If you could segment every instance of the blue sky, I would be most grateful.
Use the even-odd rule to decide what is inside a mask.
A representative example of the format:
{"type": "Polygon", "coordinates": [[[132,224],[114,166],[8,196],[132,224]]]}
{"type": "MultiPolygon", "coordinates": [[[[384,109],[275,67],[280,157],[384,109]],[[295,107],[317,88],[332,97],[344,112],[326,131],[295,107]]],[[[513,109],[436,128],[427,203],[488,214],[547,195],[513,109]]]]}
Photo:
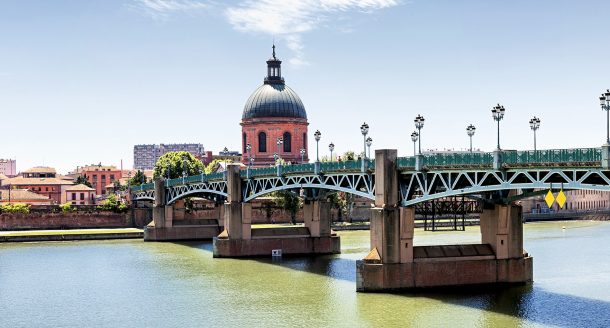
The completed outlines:
{"type": "Polygon", "coordinates": [[[508,109],[501,125],[502,149],[531,149],[533,141],[528,121],[534,114],[543,120],[538,135],[538,148],[597,147],[605,141],[605,114],[600,109],[597,96],[610,85],[610,1],[517,1],[283,0],[271,1],[167,0],[41,1],[4,0],[0,2],[0,158],[17,158],[19,171],[42,163],[66,171],[83,164],[98,163],[131,166],[133,144],[197,142],[215,153],[224,147],[240,150],[240,116],[247,97],[262,83],[273,38],[276,42],[278,57],[284,60],[283,71],[287,84],[300,95],[308,112],[311,133],[318,128],[323,134],[320,149],[324,155],[331,140],[339,152],[362,147],[359,125],[368,122],[374,148],[398,148],[400,156],[412,154],[413,117],[421,113],[426,119],[422,142],[422,149],[468,148],[465,128],[470,123],[476,125],[475,147],[491,151],[495,146],[495,124],[489,111],[498,101],[508,109]]]}

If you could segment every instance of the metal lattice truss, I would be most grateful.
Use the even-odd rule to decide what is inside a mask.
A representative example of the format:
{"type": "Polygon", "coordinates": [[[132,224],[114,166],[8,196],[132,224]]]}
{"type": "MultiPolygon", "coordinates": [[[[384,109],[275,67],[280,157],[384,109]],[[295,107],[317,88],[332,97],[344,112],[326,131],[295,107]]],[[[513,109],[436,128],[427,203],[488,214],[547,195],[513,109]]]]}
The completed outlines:
{"type": "Polygon", "coordinates": [[[400,179],[401,206],[409,206],[417,203],[450,196],[483,193],[492,191],[518,189],[546,189],[550,188],[579,189],[610,191],[610,171],[592,168],[570,169],[555,168],[557,169],[515,169],[504,171],[485,170],[461,171],[403,172],[400,179]]]}
{"type": "Polygon", "coordinates": [[[374,199],[374,176],[366,173],[355,173],[345,173],[316,175],[312,174],[297,176],[291,176],[279,177],[275,176],[250,179],[245,182],[245,187],[243,190],[243,198],[246,202],[266,194],[276,191],[298,189],[317,189],[337,191],[350,193],[365,198],[374,199]]]}
{"type": "Polygon", "coordinates": [[[154,189],[149,189],[151,190],[143,190],[141,191],[133,192],[132,196],[132,200],[149,200],[154,201],[154,189]]]}
{"type": "Polygon", "coordinates": [[[181,185],[173,186],[165,189],[166,195],[166,204],[171,204],[177,200],[193,194],[197,194],[204,198],[213,199],[215,194],[226,198],[228,194],[226,181],[221,180],[208,182],[210,181],[181,185]]]}

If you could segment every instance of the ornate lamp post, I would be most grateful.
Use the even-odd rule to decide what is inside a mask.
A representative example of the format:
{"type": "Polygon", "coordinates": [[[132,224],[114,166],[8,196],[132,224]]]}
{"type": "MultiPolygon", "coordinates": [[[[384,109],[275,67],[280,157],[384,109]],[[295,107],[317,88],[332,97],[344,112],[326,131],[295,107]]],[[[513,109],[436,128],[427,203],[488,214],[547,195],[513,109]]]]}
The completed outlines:
{"type": "Polygon", "coordinates": [[[366,140],[366,144],[368,148],[368,157],[371,158],[371,155],[370,148],[372,144],[372,140],[373,141],[371,137],[368,137],[366,140]]]}
{"type": "Polygon", "coordinates": [[[602,110],[605,110],[607,114],[607,138],[606,145],[610,145],[610,89],[606,89],[608,90],[599,97],[602,110]]]}
{"type": "Polygon", "coordinates": [[[301,148],[300,150],[301,160],[302,165],[304,162],[304,158],[306,151],[304,148],[301,148]]]}
{"type": "Polygon", "coordinates": [[[281,146],[283,143],[283,138],[279,137],[278,137],[276,142],[277,144],[277,149],[278,149],[277,153],[280,154],[281,154],[281,146]]]}
{"type": "Polygon", "coordinates": [[[418,114],[414,121],[416,129],[418,130],[418,136],[419,140],[418,147],[418,154],[421,155],[421,129],[423,128],[425,120],[424,117],[418,114]]]}
{"type": "Polygon", "coordinates": [[[321,138],[321,134],[319,130],[316,130],[314,134],[314,137],[316,141],[316,162],[319,162],[319,142],[321,138]]]}
{"type": "Polygon", "coordinates": [[[499,126],[500,122],[503,118],[505,113],[505,108],[499,104],[497,104],[497,105],[493,107],[492,112],[493,118],[497,123],[497,150],[500,150],[500,130],[499,126]]]}
{"type": "Polygon", "coordinates": [[[411,135],[411,139],[413,143],[414,151],[414,157],[416,154],[416,142],[418,141],[419,135],[417,131],[414,131],[411,135]]]}
{"type": "Polygon", "coordinates": [[[363,136],[363,145],[364,147],[363,160],[365,160],[367,156],[366,155],[366,138],[369,131],[369,125],[365,122],[361,125],[360,129],[363,136]]]}
{"type": "Polygon", "coordinates": [[[472,138],[475,133],[476,127],[474,125],[470,124],[466,129],[468,135],[470,139],[470,152],[474,151],[473,150],[472,145],[472,138]]]}
{"type": "Polygon", "coordinates": [[[537,149],[536,140],[536,131],[539,129],[541,120],[535,116],[529,121],[530,127],[533,131],[534,137],[534,151],[538,150],[537,149]]]}
{"type": "Polygon", "coordinates": [[[246,145],[246,149],[248,154],[248,158],[249,166],[253,165],[252,164],[251,148],[252,148],[250,143],[247,143],[246,145]]]}
{"type": "Polygon", "coordinates": [[[334,157],[332,157],[335,146],[334,143],[331,142],[329,145],[330,155],[330,161],[332,161],[332,158],[334,157]]]}

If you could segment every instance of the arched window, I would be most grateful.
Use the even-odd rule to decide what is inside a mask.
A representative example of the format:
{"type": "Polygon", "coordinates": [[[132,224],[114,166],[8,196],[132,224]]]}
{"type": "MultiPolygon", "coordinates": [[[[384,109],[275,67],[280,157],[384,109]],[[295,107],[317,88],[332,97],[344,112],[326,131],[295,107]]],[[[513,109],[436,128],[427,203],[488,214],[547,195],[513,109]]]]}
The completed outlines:
{"type": "Polygon", "coordinates": [[[283,151],[286,152],[291,152],[291,135],[289,132],[285,132],[283,135],[283,151]]]}
{"type": "Polygon", "coordinates": [[[303,133],[303,149],[307,149],[307,133],[303,133]]]}
{"type": "Polygon", "coordinates": [[[266,142],[266,133],[264,132],[260,132],[258,135],[258,151],[261,152],[265,152],[267,151],[266,142]]]}
{"type": "Polygon", "coordinates": [[[247,142],[246,132],[245,134],[244,132],[242,137],[243,141],[242,139],[243,147],[243,154],[245,155],[247,152],[246,146],[247,142]]]}

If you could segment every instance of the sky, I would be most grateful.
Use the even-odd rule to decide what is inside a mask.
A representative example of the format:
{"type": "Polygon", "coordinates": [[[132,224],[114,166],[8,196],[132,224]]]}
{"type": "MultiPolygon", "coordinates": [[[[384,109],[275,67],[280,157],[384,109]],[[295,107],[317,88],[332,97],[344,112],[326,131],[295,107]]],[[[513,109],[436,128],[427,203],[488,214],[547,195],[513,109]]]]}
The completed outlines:
{"type": "MultiPolygon", "coordinates": [[[[421,139],[423,149],[467,149],[469,142],[465,127],[473,123],[477,129],[473,139],[474,147],[488,152],[496,147],[496,126],[490,111],[498,102],[506,108],[506,116],[500,124],[502,149],[533,149],[533,135],[528,123],[534,114],[542,120],[537,139],[539,149],[597,147],[605,143],[606,115],[599,107],[599,94],[610,87],[610,1],[515,0],[511,1],[395,0],[235,0],[110,0],[96,1],[0,0],[0,158],[16,158],[18,171],[37,165],[52,166],[63,172],[91,163],[132,167],[134,144],[199,142],[215,153],[225,147],[236,151],[241,149],[241,114],[247,98],[263,81],[273,41],[276,45],[278,57],[284,61],[282,72],[287,84],[298,93],[307,109],[310,133],[321,130],[321,155],[327,155],[327,146],[332,140],[338,153],[362,149],[361,123],[368,122],[374,149],[397,148],[399,156],[412,155],[413,118],[420,113],[426,119],[421,139]]],[[[309,138],[311,151],[315,149],[315,138],[309,138]]]]}

